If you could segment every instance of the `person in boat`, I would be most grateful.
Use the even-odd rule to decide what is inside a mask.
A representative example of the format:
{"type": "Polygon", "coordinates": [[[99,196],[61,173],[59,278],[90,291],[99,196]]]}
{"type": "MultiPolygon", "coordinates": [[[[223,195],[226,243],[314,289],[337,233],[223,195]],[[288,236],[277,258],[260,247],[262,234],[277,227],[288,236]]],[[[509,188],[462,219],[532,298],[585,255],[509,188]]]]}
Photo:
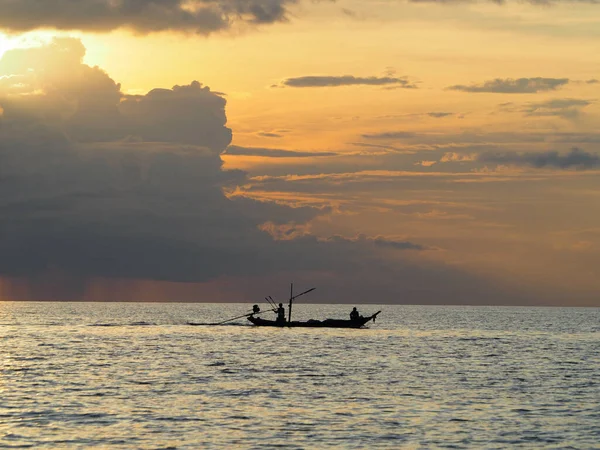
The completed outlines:
{"type": "Polygon", "coordinates": [[[285,310],[282,303],[279,303],[278,308],[276,311],[277,315],[277,317],[276,321],[279,323],[285,323],[285,310]]]}
{"type": "Polygon", "coordinates": [[[360,318],[359,313],[356,307],[354,307],[350,314],[350,320],[352,321],[356,321],[360,318]]]}

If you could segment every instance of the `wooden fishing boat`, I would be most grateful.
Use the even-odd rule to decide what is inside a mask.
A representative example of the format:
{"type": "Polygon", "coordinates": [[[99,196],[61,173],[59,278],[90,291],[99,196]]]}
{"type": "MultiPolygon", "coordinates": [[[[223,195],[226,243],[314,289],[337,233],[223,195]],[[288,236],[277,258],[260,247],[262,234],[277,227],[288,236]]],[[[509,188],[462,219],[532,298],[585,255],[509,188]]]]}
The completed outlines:
{"type": "Polygon", "coordinates": [[[374,322],[376,318],[381,312],[380,310],[368,317],[359,316],[355,307],[350,320],[336,319],[297,321],[291,321],[293,301],[299,297],[315,290],[316,288],[309,289],[299,294],[293,295],[293,282],[291,285],[287,320],[285,317],[285,311],[281,302],[278,307],[272,296],[264,297],[270,307],[265,311],[261,311],[259,305],[254,305],[251,311],[241,315],[216,323],[207,323],[203,324],[199,323],[188,322],[189,325],[222,325],[246,317],[254,326],[281,327],[305,327],[316,328],[320,327],[337,328],[361,328],[370,321],[374,322]],[[267,311],[271,311],[278,314],[278,320],[267,320],[256,316],[267,311]]]}
{"type": "Polygon", "coordinates": [[[247,319],[256,326],[281,327],[317,327],[340,328],[361,328],[370,321],[375,319],[381,311],[379,311],[372,315],[367,317],[362,317],[362,316],[355,320],[331,319],[327,319],[322,321],[318,320],[309,320],[304,322],[300,321],[286,321],[280,322],[273,320],[268,320],[257,317],[253,315],[248,316],[247,319]]]}
{"type": "MultiPolygon", "coordinates": [[[[281,327],[317,327],[340,328],[361,328],[371,320],[375,321],[377,315],[381,313],[381,310],[372,315],[367,317],[360,316],[350,320],[336,319],[327,319],[322,321],[318,320],[296,321],[291,321],[293,301],[299,297],[315,290],[315,287],[296,295],[293,292],[293,282],[290,289],[290,297],[288,307],[288,316],[286,321],[285,319],[281,302],[280,307],[281,315],[280,320],[267,320],[254,316],[260,313],[260,309],[258,305],[254,305],[252,313],[246,315],[247,319],[256,326],[281,327]]],[[[264,298],[271,304],[272,311],[277,312],[277,306],[274,300],[270,296],[264,298]]]]}

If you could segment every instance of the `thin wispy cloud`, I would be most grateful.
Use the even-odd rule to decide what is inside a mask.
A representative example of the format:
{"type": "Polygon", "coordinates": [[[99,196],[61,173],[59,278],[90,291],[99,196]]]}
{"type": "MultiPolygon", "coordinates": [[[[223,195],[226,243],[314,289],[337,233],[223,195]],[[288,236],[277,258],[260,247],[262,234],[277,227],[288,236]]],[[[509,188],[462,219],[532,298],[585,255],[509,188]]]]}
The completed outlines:
{"type": "Polygon", "coordinates": [[[367,134],[362,134],[362,138],[366,139],[383,140],[408,139],[416,138],[417,133],[412,132],[400,131],[394,132],[386,132],[367,134]]]}
{"type": "Polygon", "coordinates": [[[479,84],[461,85],[456,85],[450,86],[446,89],[471,93],[487,93],[510,94],[528,94],[555,90],[566,85],[571,81],[567,78],[550,78],[536,77],[534,78],[522,78],[514,79],[510,78],[489,80],[479,84]]]}
{"type": "Polygon", "coordinates": [[[338,156],[338,153],[332,152],[307,152],[291,150],[254,147],[246,147],[231,145],[223,153],[224,155],[235,156],[248,156],[272,158],[296,158],[319,157],[327,157],[338,156]]]}
{"type": "Polygon", "coordinates": [[[406,77],[393,77],[389,76],[379,77],[375,76],[367,77],[357,77],[352,75],[334,76],[323,76],[318,75],[314,76],[305,76],[288,78],[282,81],[279,85],[273,87],[312,88],[325,87],[358,86],[392,86],[397,88],[412,89],[418,88],[414,83],[410,82],[406,77]]]}
{"type": "Polygon", "coordinates": [[[546,168],[569,169],[573,168],[580,169],[588,169],[595,168],[600,166],[600,155],[596,153],[591,153],[574,147],[569,153],[560,153],[556,151],[519,153],[515,152],[493,153],[484,153],[478,156],[478,161],[502,164],[522,165],[531,166],[537,168],[546,168]]]}
{"type": "Polygon", "coordinates": [[[284,135],[280,133],[270,132],[258,132],[257,135],[261,137],[270,138],[280,138],[284,137],[284,135]]]}
{"type": "Polygon", "coordinates": [[[387,238],[382,236],[371,237],[361,234],[352,238],[348,238],[338,235],[330,237],[325,240],[328,242],[343,243],[347,243],[351,244],[356,243],[365,243],[396,250],[415,250],[422,251],[427,249],[425,246],[407,241],[400,241],[387,238]]]}
{"type": "Polygon", "coordinates": [[[576,118],[581,114],[583,108],[590,105],[593,102],[583,99],[563,98],[565,99],[554,99],[543,102],[527,103],[521,111],[530,116],[554,116],[571,119],[576,118]]]}

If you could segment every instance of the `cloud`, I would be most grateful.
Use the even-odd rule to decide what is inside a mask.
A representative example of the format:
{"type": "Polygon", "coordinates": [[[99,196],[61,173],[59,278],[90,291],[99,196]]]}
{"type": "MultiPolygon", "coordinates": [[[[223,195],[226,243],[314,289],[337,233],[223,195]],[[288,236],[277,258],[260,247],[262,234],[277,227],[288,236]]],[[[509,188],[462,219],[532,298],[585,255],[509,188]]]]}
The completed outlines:
{"type": "Polygon", "coordinates": [[[513,79],[509,78],[503,79],[498,78],[493,80],[488,80],[481,84],[461,85],[456,85],[448,87],[447,89],[472,93],[493,93],[516,94],[522,94],[542,92],[555,90],[568,84],[570,80],[567,78],[547,78],[537,77],[535,78],[525,78],[513,79]]]}
{"type": "Polygon", "coordinates": [[[600,155],[594,153],[590,153],[574,147],[569,153],[563,154],[555,151],[520,153],[513,152],[495,153],[484,153],[478,156],[478,160],[482,162],[488,162],[500,164],[529,165],[538,168],[551,168],[568,169],[572,168],[581,169],[588,169],[600,166],[600,155]]]}
{"type": "Polygon", "coordinates": [[[225,150],[223,154],[237,156],[253,156],[273,158],[296,158],[319,157],[327,157],[338,156],[338,153],[330,152],[308,152],[288,150],[267,148],[249,147],[240,147],[242,146],[231,145],[225,150]]]}
{"type": "Polygon", "coordinates": [[[593,103],[589,100],[579,99],[565,98],[563,99],[554,99],[543,102],[527,103],[520,111],[524,113],[528,116],[548,117],[555,116],[570,119],[574,119],[580,116],[583,108],[593,103]]]}
{"type": "Polygon", "coordinates": [[[455,113],[447,112],[428,112],[427,115],[434,118],[442,118],[450,116],[451,116],[455,113]]]}
{"type": "Polygon", "coordinates": [[[171,89],[155,89],[144,95],[126,95],[121,92],[120,86],[98,67],[90,67],[81,63],[86,51],[79,40],[67,38],[55,38],[48,46],[8,50],[0,61],[0,77],[4,76],[5,82],[0,87],[6,95],[24,93],[18,103],[5,101],[5,108],[13,114],[18,114],[14,109],[27,107],[28,113],[39,114],[54,114],[63,120],[62,130],[77,140],[83,142],[109,141],[134,136],[141,140],[159,142],[173,142],[204,146],[219,154],[231,141],[231,130],[226,127],[225,99],[196,81],[186,86],[175,86],[171,89]],[[37,93],[44,95],[31,95],[37,93]]]}
{"type": "MultiPolygon", "coordinates": [[[[336,273],[347,281],[360,273],[373,289],[377,273],[367,274],[364,269],[372,266],[393,267],[382,258],[382,249],[419,250],[421,245],[408,241],[374,237],[328,239],[310,234],[310,224],[316,217],[332,213],[328,205],[291,207],[278,202],[224,194],[250,182],[246,172],[223,169],[223,151],[281,157],[308,156],[302,152],[229,146],[232,132],[226,127],[225,98],[197,82],[176,86],[171,89],[154,89],[144,95],[130,96],[121,92],[119,84],[101,69],[81,64],[85,50],[76,39],[59,39],[44,47],[11,51],[0,62],[0,74],[13,76],[0,87],[0,279],[19,280],[31,288],[28,298],[85,299],[86,279],[144,280],[201,283],[224,277],[273,276],[278,273],[336,273]],[[61,282],[49,289],[41,280],[56,276],[61,282]],[[288,239],[275,239],[268,229],[275,229],[288,239]]],[[[447,283],[455,285],[457,276],[446,276],[447,283]]]]}
{"type": "Polygon", "coordinates": [[[268,132],[260,132],[256,134],[261,137],[271,138],[275,138],[275,139],[284,137],[284,135],[280,133],[268,132]]]}
{"type": "Polygon", "coordinates": [[[418,135],[414,132],[396,131],[391,132],[385,132],[369,134],[363,134],[362,137],[366,139],[384,140],[389,139],[395,140],[396,139],[409,139],[414,138],[418,135]]]}
{"type": "Polygon", "coordinates": [[[430,160],[423,160],[418,162],[414,164],[420,166],[425,167],[430,167],[436,164],[437,162],[438,161],[430,160]]]}
{"type": "MultiPolygon", "coordinates": [[[[526,0],[526,2],[536,5],[549,5],[559,3],[576,3],[597,4],[599,0],[526,0]]],[[[408,0],[409,2],[416,3],[428,3],[455,4],[464,3],[469,0],[408,0]]],[[[487,2],[491,2],[500,5],[506,4],[511,2],[508,0],[486,0],[487,2]]]]}
{"type": "MultiPolygon", "coordinates": [[[[51,45],[35,49],[15,50],[0,62],[0,69],[26,78],[28,92],[16,95],[7,85],[0,92],[0,104],[4,112],[0,121],[0,212],[0,273],[28,277],[53,267],[80,276],[143,278],[177,281],[202,281],[223,273],[239,273],[241,268],[229,264],[233,256],[250,263],[256,245],[268,245],[271,240],[257,228],[263,219],[255,214],[260,209],[274,220],[282,214],[289,220],[298,212],[278,205],[250,207],[230,200],[223,194],[222,187],[244,182],[245,174],[239,171],[224,171],[220,155],[231,142],[231,131],[226,127],[225,100],[197,82],[168,89],[156,89],[143,96],[125,96],[105,72],[80,63],[83,54],[79,40],[54,40],[51,45]],[[22,61],[21,66],[10,65],[10,61],[22,61]],[[66,71],[58,71],[56,65],[65,65],[66,71]],[[62,56],[58,63],[53,58],[56,53],[62,56]]],[[[321,212],[313,209],[313,217],[321,212]]]]}
{"type": "Polygon", "coordinates": [[[477,155],[467,154],[462,154],[454,152],[446,152],[440,160],[440,162],[468,162],[473,161],[477,159],[477,155]]]}
{"type": "Polygon", "coordinates": [[[370,77],[357,77],[350,75],[342,76],[306,76],[290,78],[284,80],[277,86],[301,88],[314,87],[329,87],[352,86],[362,85],[375,86],[393,86],[399,88],[414,89],[418,88],[405,77],[390,77],[392,76],[378,77],[374,76],[370,77]]]}
{"type": "Polygon", "coordinates": [[[169,30],[205,34],[230,28],[237,23],[260,24],[288,21],[290,6],[297,4],[298,0],[132,0],[123,1],[103,0],[80,0],[76,1],[52,0],[40,2],[36,0],[22,0],[18,1],[2,0],[0,4],[0,28],[12,32],[22,32],[37,29],[51,29],[107,32],[118,29],[128,29],[138,33],[149,33],[169,30]]]}
{"type": "Polygon", "coordinates": [[[421,245],[406,241],[400,241],[386,238],[382,236],[370,237],[360,233],[357,237],[349,238],[337,235],[331,237],[326,240],[328,242],[351,244],[359,242],[360,243],[365,243],[381,247],[397,250],[413,250],[422,251],[427,249],[421,245]]]}
{"type": "Polygon", "coordinates": [[[218,153],[231,142],[231,131],[224,128],[226,123],[225,108],[226,102],[224,98],[212,92],[209,87],[203,87],[199,82],[195,81],[189,85],[183,86],[176,85],[171,89],[155,89],[142,96],[125,96],[119,105],[119,110],[127,121],[130,132],[142,137],[145,141],[178,142],[195,145],[203,145],[218,153]]]}

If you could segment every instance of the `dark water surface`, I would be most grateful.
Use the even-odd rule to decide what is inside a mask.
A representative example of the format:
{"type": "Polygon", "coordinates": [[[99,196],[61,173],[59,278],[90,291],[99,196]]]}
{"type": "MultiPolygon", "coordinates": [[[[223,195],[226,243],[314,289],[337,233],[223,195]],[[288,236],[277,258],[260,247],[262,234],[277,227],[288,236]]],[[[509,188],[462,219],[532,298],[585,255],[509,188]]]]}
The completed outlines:
{"type": "MultiPolygon", "coordinates": [[[[189,326],[187,322],[213,322],[243,313],[249,305],[167,304],[0,303],[0,448],[308,448],[600,448],[600,309],[472,307],[360,306],[362,313],[384,310],[375,324],[364,330],[252,328],[241,320],[231,327],[189,326]]],[[[347,317],[349,306],[297,305],[295,319],[347,317]]]]}

